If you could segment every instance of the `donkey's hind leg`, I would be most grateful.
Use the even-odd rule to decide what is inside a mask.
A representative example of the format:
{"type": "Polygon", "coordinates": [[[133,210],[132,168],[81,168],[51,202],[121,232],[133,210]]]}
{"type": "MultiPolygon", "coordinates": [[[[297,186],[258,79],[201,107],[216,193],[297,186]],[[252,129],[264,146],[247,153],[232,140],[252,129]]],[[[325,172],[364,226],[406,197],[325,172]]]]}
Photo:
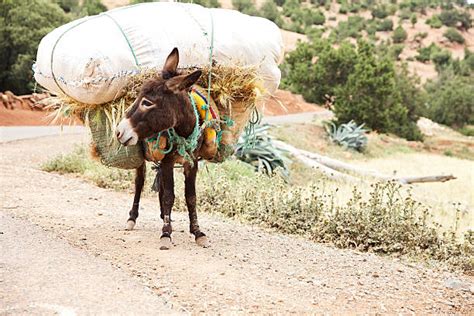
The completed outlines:
{"type": "Polygon", "coordinates": [[[146,166],[144,161],[141,166],[136,169],[135,182],[135,193],[132,208],[129,213],[129,218],[127,222],[126,229],[132,231],[136,223],[136,220],[139,215],[139,205],[141,194],[144,185],[146,170],[146,166]]]}
{"type": "Polygon", "coordinates": [[[185,194],[186,202],[189,214],[190,226],[190,232],[195,236],[195,240],[198,245],[202,247],[209,247],[210,243],[207,237],[200,229],[198,222],[196,208],[196,189],[195,187],[198,168],[198,161],[194,161],[193,165],[186,163],[184,164],[185,186],[185,194]]]}

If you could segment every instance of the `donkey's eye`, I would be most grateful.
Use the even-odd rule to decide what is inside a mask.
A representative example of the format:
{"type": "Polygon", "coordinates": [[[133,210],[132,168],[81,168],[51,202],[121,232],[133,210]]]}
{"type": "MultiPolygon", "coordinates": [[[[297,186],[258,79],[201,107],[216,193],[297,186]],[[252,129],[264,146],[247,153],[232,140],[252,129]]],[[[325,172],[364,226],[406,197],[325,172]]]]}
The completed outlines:
{"type": "Polygon", "coordinates": [[[141,105],[147,108],[151,107],[155,104],[154,103],[147,99],[143,98],[141,102],[141,105]]]}

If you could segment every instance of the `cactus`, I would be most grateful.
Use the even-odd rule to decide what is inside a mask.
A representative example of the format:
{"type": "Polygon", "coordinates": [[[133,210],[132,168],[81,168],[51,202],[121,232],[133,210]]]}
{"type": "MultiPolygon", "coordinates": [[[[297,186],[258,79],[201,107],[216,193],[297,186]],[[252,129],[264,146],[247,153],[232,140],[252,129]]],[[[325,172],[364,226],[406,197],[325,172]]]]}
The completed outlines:
{"type": "Polygon", "coordinates": [[[289,177],[289,172],[286,165],[287,159],[283,156],[281,151],[274,146],[272,140],[267,131],[271,127],[268,125],[256,125],[251,133],[243,133],[240,138],[236,146],[235,155],[238,159],[254,166],[256,171],[263,172],[270,176],[278,169],[284,177],[289,177]]]}
{"type": "Polygon", "coordinates": [[[358,151],[362,151],[366,147],[368,140],[366,135],[367,129],[363,129],[364,123],[359,126],[352,120],[349,123],[341,124],[338,128],[333,122],[329,122],[326,126],[326,130],[331,140],[335,143],[347,148],[353,149],[358,151]]]}

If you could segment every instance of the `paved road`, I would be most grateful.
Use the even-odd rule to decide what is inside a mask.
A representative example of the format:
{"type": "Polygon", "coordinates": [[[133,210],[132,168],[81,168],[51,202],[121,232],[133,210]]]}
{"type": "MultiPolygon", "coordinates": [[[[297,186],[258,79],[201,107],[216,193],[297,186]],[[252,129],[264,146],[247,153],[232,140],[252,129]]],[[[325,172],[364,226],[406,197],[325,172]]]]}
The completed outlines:
{"type": "Polygon", "coordinates": [[[86,128],[82,126],[62,126],[64,127],[57,126],[16,126],[10,127],[0,126],[0,143],[8,142],[16,140],[27,139],[42,137],[47,136],[74,134],[86,133],[86,128]]]}
{"type": "Polygon", "coordinates": [[[284,115],[278,116],[267,116],[262,118],[262,123],[266,123],[274,125],[283,124],[309,123],[316,119],[330,119],[333,117],[333,113],[328,110],[323,110],[325,111],[310,112],[291,114],[284,115]]]}

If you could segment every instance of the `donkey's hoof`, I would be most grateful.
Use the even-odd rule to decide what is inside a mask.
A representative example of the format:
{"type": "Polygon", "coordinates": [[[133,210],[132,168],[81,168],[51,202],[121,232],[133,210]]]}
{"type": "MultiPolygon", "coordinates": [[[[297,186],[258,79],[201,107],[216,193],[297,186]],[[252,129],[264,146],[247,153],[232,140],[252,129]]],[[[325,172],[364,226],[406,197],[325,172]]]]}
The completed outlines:
{"type": "Polygon", "coordinates": [[[210,242],[207,236],[200,236],[195,239],[197,245],[202,247],[205,248],[206,248],[210,247],[210,242]]]}
{"type": "Polygon", "coordinates": [[[134,229],[136,223],[134,221],[130,220],[128,220],[126,224],[126,230],[128,230],[129,231],[134,229]]]}
{"type": "Polygon", "coordinates": [[[169,237],[161,237],[160,240],[160,250],[168,250],[170,249],[172,244],[171,242],[171,238],[169,237]]]}

